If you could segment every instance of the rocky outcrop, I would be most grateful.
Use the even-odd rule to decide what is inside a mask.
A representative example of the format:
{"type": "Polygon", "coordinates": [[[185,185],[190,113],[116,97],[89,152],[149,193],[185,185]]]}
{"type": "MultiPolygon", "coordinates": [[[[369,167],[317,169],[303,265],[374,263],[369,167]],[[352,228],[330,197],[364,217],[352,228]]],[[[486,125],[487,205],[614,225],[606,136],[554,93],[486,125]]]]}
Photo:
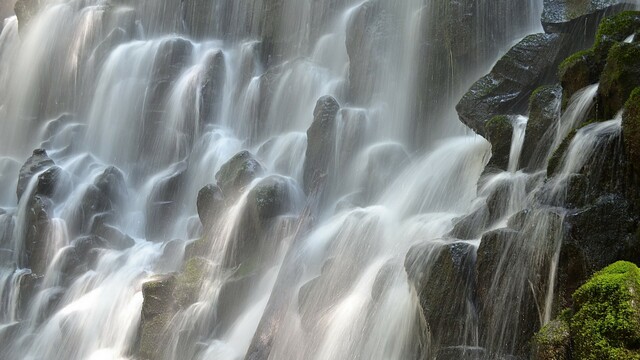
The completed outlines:
{"type": "Polygon", "coordinates": [[[32,155],[20,169],[17,188],[17,196],[19,201],[26,190],[33,176],[56,164],[49,157],[44,149],[35,149],[32,155]]]}
{"type": "Polygon", "coordinates": [[[335,152],[336,130],[336,119],[340,106],[334,98],[329,96],[324,96],[318,100],[313,114],[314,118],[311,126],[307,131],[307,146],[304,167],[303,181],[305,193],[310,194],[320,189],[331,168],[335,152]]]}
{"type": "Polygon", "coordinates": [[[251,152],[244,150],[235,155],[222,166],[215,176],[218,186],[225,197],[233,198],[237,197],[240,192],[255,179],[264,173],[264,169],[262,165],[251,152]]]}
{"type": "Polygon", "coordinates": [[[599,102],[601,106],[599,108],[602,119],[609,119],[613,118],[626,102],[633,89],[640,85],[640,44],[618,43],[612,46],[608,54],[607,61],[600,78],[600,86],[598,90],[599,102]]]}
{"type": "Polygon", "coordinates": [[[491,149],[492,155],[486,167],[502,170],[507,170],[509,162],[512,136],[513,130],[514,117],[500,115],[502,116],[496,116],[487,121],[484,126],[487,140],[491,143],[491,149]]]}
{"type": "Polygon", "coordinates": [[[534,34],[526,37],[511,49],[497,63],[489,74],[477,81],[463,97],[456,107],[461,121],[482,136],[486,135],[485,123],[494,116],[502,114],[522,114],[526,113],[529,97],[535,89],[542,85],[554,82],[555,70],[566,55],[566,47],[560,34],[534,34]]]}
{"type": "Polygon", "coordinates": [[[146,210],[146,217],[147,221],[145,229],[145,233],[148,240],[153,241],[166,241],[171,240],[168,230],[173,221],[184,205],[179,202],[181,190],[186,180],[187,172],[187,164],[183,161],[172,166],[162,179],[156,182],[147,201],[146,210]]]}
{"type": "Polygon", "coordinates": [[[579,29],[586,32],[587,37],[594,32],[597,27],[599,21],[605,16],[609,16],[624,9],[633,6],[633,1],[623,0],[545,0],[542,16],[542,24],[546,32],[561,32],[568,33],[579,29]]]}
{"type": "Polygon", "coordinates": [[[153,277],[144,283],[142,287],[143,301],[141,317],[137,342],[137,354],[141,359],[148,360],[161,358],[164,347],[164,336],[171,319],[175,312],[175,301],[173,294],[176,287],[177,279],[175,275],[169,274],[167,275],[160,275],[153,277]]]}
{"type": "Polygon", "coordinates": [[[200,220],[205,229],[211,227],[219,214],[224,207],[225,203],[222,191],[217,185],[212,184],[208,184],[198,192],[197,201],[197,211],[200,220]]]}
{"type": "Polygon", "coordinates": [[[200,119],[199,123],[202,128],[207,124],[214,124],[218,121],[217,117],[219,113],[223,97],[223,92],[226,79],[226,65],[223,51],[217,51],[208,55],[205,64],[205,68],[199,94],[201,98],[200,104],[199,115],[200,119]]]}

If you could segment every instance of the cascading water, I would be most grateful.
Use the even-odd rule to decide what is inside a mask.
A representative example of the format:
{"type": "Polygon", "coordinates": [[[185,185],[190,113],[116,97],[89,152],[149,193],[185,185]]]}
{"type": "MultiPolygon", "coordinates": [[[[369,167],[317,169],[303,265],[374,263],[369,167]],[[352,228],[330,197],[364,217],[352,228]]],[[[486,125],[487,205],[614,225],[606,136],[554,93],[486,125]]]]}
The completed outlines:
{"type": "MultiPolygon", "coordinates": [[[[558,201],[538,198],[544,177],[519,170],[527,118],[515,117],[508,172],[483,172],[492,151],[483,138],[470,136],[455,116],[454,105],[472,82],[490,67],[498,54],[526,34],[537,30],[542,1],[510,2],[481,1],[466,10],[445,2],[412,0],[174,1],[59,0],[46,3],[27,24],[8,17],[0,35],[0,156],[0,342],[4,359],[16,359],[418,359],[517,353],[525,322],[549,322],[563,215],[558,201]],[[472,19],[468,36],[479,45],[461,56],[452,24],[438,21],[464,14],[472,19]],[[469,271],[489,247],[500,254],[489,273],[491,287],[476,289],[476,279],[469,271]],[[454,236],[459,219],[473,217],[488,203],[501,210],[487,221],[474,221],[466,236],[454,236]],[[520,309],[536,307],[538,319],[519,318],[520,309]],[[510,217],[519,219],[517,235],[504,229],[510,217]],[[452,267],[463,270],[445,279],[440,275],[452,267]],[[34,148],[34,152],[27,167],[19,168],[34,148]],[[16,181],[18,172],[30,175],[16,181]]],[[[557,126],[546,133],[554,150],[587,114],[598,88],[596,84],[574,95],[557,126]]],[[[578,171],[583,150],[619,128],[619,119],[578,131],[559,172],[565,175],[578,171]]],[[[551,153],[537,154],[547,162],[551,153]]]]}

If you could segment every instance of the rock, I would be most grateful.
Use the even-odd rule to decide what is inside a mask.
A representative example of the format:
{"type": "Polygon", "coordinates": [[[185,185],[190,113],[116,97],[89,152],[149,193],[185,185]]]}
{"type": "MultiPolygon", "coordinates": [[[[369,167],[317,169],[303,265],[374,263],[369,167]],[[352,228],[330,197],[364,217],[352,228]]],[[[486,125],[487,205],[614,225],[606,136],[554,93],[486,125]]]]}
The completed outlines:
{"type": "Polygon", "coordinates": [[[176,301],[176,305],[181,309],[185,309],[189,306],[197,301],[203,282],[210,271],[212,265],[208,261],[201,257],[195,257],[188,260],[185,264],[182,272],[178,276],[174,293],[174,297],[176,301]]]}
{"type": "Polygon", "coordinates": [[[175,312],[175,300],[173,297],[173,293],[176,288],[177,280],[176,276],[172,274],[158,275],[145,282],[142,287],[143,299],[142,312],[137,342],[138,356],[142,359],[148,360],[161,358],[165,347],[164,336],[168,325],[175,312]]]}
{"type": "Polygon", "coordinates": [[[260,176],[264,173],[264,169],[260,162],[255,158],[253,154],[248,151],[244,150],[235,155],[221,167],[215,176],[217,184],[222,191],[223,195],[232,199],[236,197],[248,185],[256,178],[260,176]]]}
{"type": "Polygon", "coordinates": [[[53,203],[47,197],[36,195],[30,200],[27,216],[26,224],[26,233],[24,246],[27,259],[26,267],[30,268],[35,275],[44,275],[49,264],[47,256],[47,236],[51,220],[49,214],[52,214],[53,203]]]}
{"type": "Polygon", "coordinates": [[[87,234],[94,225],[94,221],[102,214],[107,213],[113,210],[110,199],[97,187],[92,184],[87,187],[75,212],[75,215],[68,224],[70,235],[74,236],[80,234],[87,234]]]}
{"type": "Polygon", "coordinates": [[[445,346],[454,346],[465,341],[466,337],[466,315],[469,310],[466,308],[469,301],[473,301],[473,270],[474,250],[471,245],[461,242],[447,244],[440,246],[428,243],[414,246],[408,252],[405,261],[405,267],[410,281],[416,289],[424,316],[432,333],[432,341],[431,346],[436,349],[445,346]]]}
{"type": "Polygon", "coordinates": [[[361,186],[363,190],[365,203],[370,203],[379,197],[382,193],[397,177],[410,160],[408,153],[402,145],[397,143],[385,143],[372,146],[367,153],[366,165],[364,171],[364,177],[361,186]]]}
{"type": "Polygon", "coordinates": [[[623,106],[631,93],[636,87],[640,86],[640,44],[618,43],[610,49],[606,64],[600,78],[600,86],[598,90],[598,94],[600,106],[599,111],[603,119],[612,119],[623,106]]]}
{"type": "Polygon", "coordinates": [[[533,92],[529,100],[529,117],[526,128],[524,141],[519,163],[524,166],[531,172],[539,170],[544,164],[555,137],[554,126],[560,117],[560,105],[562,97],[562,88],[558,85],[549,85],[540,87],[533,92]]]}
{"type": "Polygon", "coordinates": [[[205,229],[210,228],[225,205],[223,194],[221,189],[216,184],[208,184],[198,192],[197,201],[197,211],[201,222],[205,229]]]}
{"type": "Polygon", "coordinates": [[[515,118],[503,115],[496,116],[487,121],[484,126],[487,140],[491,143],[492,156],[487,166],[502,170],[507,170],[509,163],[510,154],[513,131],[513,122],[515,118]]]}
{"type": "Polygon", "coordinates": [[[467,215],[453,220],[453,228],[448,236],[458,239],[464,240],[468,240],[480,238],[490,221],[490,215],[488,206],[484,203],[477,209],[467,215]]]}
{"type": "Polygon", "coordinates": [[[599,21],[604,17],[618,12],[631,5],[631,1],[619,0],[544,0],[544,7],[542,17],[542,24],[546,32],[571,32],[578,28],[590,30],[593,32],[599,21]]]}
{"type": "Polygon", "coordinates": [[[66,197],[71,191],[73,184],[72,185],[71,175],[58,166],[52,166],[38,176],[35,192],[36,194],[48,197],[56,201],[60,201],[66,197]]]}
{"type": "Polygon", "coordinates": [[[573,295],[575,303],[575,312],[571,319],[571,330],[574,359],[640,359],[640,351],[637,346],[640,341],[640,269],[634,264],[627,262],[617,262],[596,273],[592,278],[578,289],[573,295]]]}
{"type": "Polygon", "coordinates": [[[98,223],[90,233],[97,235],[105,240],[108,244],[109,248],[117,250],[124,250],[134,246],[136,242],[129,236],[120,231],[119,229],[113,226],[102,223],[98,223]]]}
{"type": "Polygon", "coordinates": [[[598,82],[602,68],[596,61],[595,54],[592,48],[575,53],[563,61],[559,66],[558,75],[563,89],[562,102],[562,109],[566,108],[572,96],[576,94],[581,89],[587,86],[598,82]]]}
{"type": "Polygon", "coordinates": [[[379,55],[388,46],[390,30],[392,25],[391,14],[386,11],[381,0],[367,0],[359,6],[351,18],[347,28],[346,48],[349,58],[349,84],[348,97],[350,102],[360,105],[366,105],[372,100],[373,94],[377,87],[376,77],[370,75],[381,69],[385,59],[379,55]]]}
{"type": "Polygon", "coordinates": [[[113,166],[110,166],[105,169],[103,173],[94,180],[94,185],[110,200],[112,208],[119,208],[127,197],[128,195],[127,186],[125,180],[124,175],[120,170],[113,166]]]}
{"type": "Polygon", "coordinates": [[[263,3],[261,25],[260,24],[261,46],[260,55],[263,65],[268,68],[281,62],[286,41],[286,36],[281,36],[283,29],[286,16],[284,16],[284,0],[264,0],[263,3]]]}
{"type": "Polygon", "coordinates": [[[571,305],[571,295],[574,290],[596,271],[618,260],[640,261],[640,243],[637,238],[638,217],[628,200],[618,195],[606,194],[601,196],[593,203],[583,208],[571,211],[566,216],[564,222],[564,235],[561,249],[558,274],[558,294],[562,305],[571,305]]]}
{"type": "Polygon", "coordinates": [[[323,179],[327,176],[331,168],[335,150],[336,132],[336,119],[340,106],[334,98],[329,96],[324,96],[318,100],[314,112],[314,119],[310,127],[307,131],[307,145],[303,177],[304,189],[306,194],[310,194],[322,188],[323,179]]]}
{"type": "Polygon", "coordinates": [[[263,223],[280,215],[287,213],[293,209],[293,202],[291,190],[291,184],[284,177],[272,175],[263,179],[249,192],[247,200],[247,206],[251,209],[252,215],[257,221],[263,223]]]}
{"type": "Polygon", "coordinates": [[[18,19],[19,30],[22,34],[28,26],[29,22],[36,16],[42,7],[44,2],[41,0],[17,0],[14,7],[14,11],[18,19]]]}
{"type": "Polygon", "coordinates": [[[571,346],[570,330],[569,323],[564,319],[560,318],[550,322],[543,327],[533,338],[533,351],[532,360],[568,360],[572,359],[570,350],[571,346]]]}
{"type": "Polygon", "coordinates": [[[465,346],[453,346],[440,349],[437,353],[435,360],[470,360],[485,359],[485,349],[479,347],[465,346]]]}
{"type": "Polygon", "coordinates": [[[183,204],[178,201],[181,199],[181,190],[186,180],[187,172],[187,166],[186,162],[180,162],[175,164],[165,173],[164,177],[157,181],[154,185],[147,202],[146,207],[147,222],[145,228],[145,234],[148,241],[168,241],[172,235],[169,232],[179,212],[181,211],[183,204]]]}
{"type": "Polygon", "coordinates": [[[226,67],[224,54],[221,50],[209,54],[205,62],[205,70],[201,84],[199,94],[201,98],[200,103],[199,115],[200,119],[199,123],[202,130],[206,124],[216,124],[223,98],[223,94],[226,78],[226,67]]]}
{"type": "Polygon", "coordinates": [[[485,122],[498,114],[523,114],[526,110],[527,102],[532,92],[541,85],[554,82],[555,70],[560,62],[565,58],[563,39],[562,35],[554,34],[534,34],[526,37],[513,47],[498,61],[489,74],[478,80],[463,97],[456,107],[462,122],[481,135],[485,135],[485,122]]]}
{"type": "Polygon", "coordinates": [[[617,15],[605,19],[601,22],[597,32],[593,49],[595,60],[598,65],[600,71],[602,71],[608,56],[608,54],[613,45],[622,42],[631,35],[640,30],[640,11],[626,11],[617,15]]]}
{"type": "Polygon", "coordinates": [[[97,259],[93,257],[98,253],[91,251],[97,249],[104,249],[108,248],[108,244],[106,240],[99,236],[95,235],[89,235],[78,238],[74,242],[74,246],[76,250],[76,254],[81,261],[85,262],[90,265],[95,263],[97,259]]]}
{"type": "Polygon", "coordinates": [[[628,154],[631,166],[637,174],[640,174],[640,86],[632,92],[625,105],[625,109],[623,114],[622,127],[623,136],[625,148],[628,154]]]}
{"type": "Polygon", "coordinates": [[[17,190],[17,195],[19,201],[24,193],[27,189],[29,182],[33,176],[51,166],[55,165],[54,161],[50,159],[44,149],[35,149],[32,155],[21,168],[19,174],[17,190]]]}

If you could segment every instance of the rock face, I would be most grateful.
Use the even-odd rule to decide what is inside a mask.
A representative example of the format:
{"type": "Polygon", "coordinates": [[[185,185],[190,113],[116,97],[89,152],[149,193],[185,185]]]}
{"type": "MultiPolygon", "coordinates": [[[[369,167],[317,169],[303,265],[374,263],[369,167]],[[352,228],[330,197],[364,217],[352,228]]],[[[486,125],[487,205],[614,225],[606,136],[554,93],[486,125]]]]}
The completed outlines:
{"type": "Polygon", "coordinates": [[[544,0],[544,8],[542,16],[542,24],[546,32],[570,32],[579,27],[583,29],[585,28],[592,31],[597,27],[599,20],[606,16],[610,15],[632,5],[633,1],[617,0],[544,0]]]}
{"type": "Polygon", "coordinates": [[[640,44],[618,43],[610,48],[605,66],[600,79],[600,86],[598,91],[601,113],[603,119],[612,119],[622,107],[635,87],[640,86],[640,44]]]}
{"type": "Polygon", "coordinates": [[[340,106],[334,98],[329,96],[324,96],[318,100],[314,112],[314,120],[307,132],[307,145],[303,176],[305,193],[309,194],[318,188],[332,166],[332,160],[334,156],[336,136],[336,119],[340,106]]]}
{"type": "Polygon", "coordinates": [[[534,34],[526,37],[519,43],[508,51],[506,55],[499,60],[490,73],[475,83],[463,97],[456,107],[461,121],[482,136],[486,135],[485,123],[494,116],[502,114],[525,114],[530,95],[539,86],[553,82],[556,68],[566,55],[562,35],[554,34],[534,34]]]}
{"type": "Polygon", "coordinates": [[[541,168],[544,164],[554,138],[553,125],[559,120],[560,114],[560,107],[562,96],[562,87],[557,85],[549,85],[540,87],[533,92],[529,101],[529,117],[527,124],[523,146],[520,158],[520,164],[525,167],[530,171],[534,171],[541,168]]]}
{"type": "Polygon", "coordinates": [[[17,190],[17,194],[18,200],[20,200],[25,190],[27,189],[29,182],[34,175],[42,171],[51,166],[55,165],[54,161],[48,157],[47,152],[43,149],[36,149],[20,170],[19,175],[17,190]]]}
{"type": "Polygon", "coordinates": [[[640,87],[635,89],[627,101],[623,115],[623,137],[626,150],[629,155],[630,163],[636,174],[640,174],[640,87]]]}
{"type": "Polygon", "coordinates": [[[492,157],[486,167],[507,170],[509,162],[510,153],[513,128],[513,122],[516,120],[512,117],[501,115],[503,116],[495,116],[486,122],[485,127],[486,138],[491,144],[492,157]]]}

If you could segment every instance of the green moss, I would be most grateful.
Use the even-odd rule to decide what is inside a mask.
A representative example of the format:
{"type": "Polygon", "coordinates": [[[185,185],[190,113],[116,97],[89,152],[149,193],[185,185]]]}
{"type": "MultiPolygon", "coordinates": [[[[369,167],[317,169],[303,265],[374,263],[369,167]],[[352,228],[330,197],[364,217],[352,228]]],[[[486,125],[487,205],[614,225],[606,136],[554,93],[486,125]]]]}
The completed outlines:
{"type": "Polygon", "coordinates": [[[609,50],[615,43],[623,41],[629,36],[633,34],[640,29],[640,11],[626,11],[615,16],[604,19],[600,24],[596,37],[595,43],[593,48],[598,62],[602,62],[607,58],[609,50]]]}
{"type": "Polygon", "coordinates": [[[172,318],[171,314],[160,314],[149,320],[143,321],[140,331],[139,356],[140,358],[145,360],[158,359],[160,356],[165,332],[172,318]]]}
{"type": "Polygon", "coordinates": [[[195,257],[186,262],[182,273],[177,277],[177,284],[173,294],[179,307],[185,308],[197,301],[202,285],[203,281],[207,275],[210,264],[205,258],[195,257]]]}
{"type": "Polygon", "coordinates": [[[513,132],[511,120],[509,116],[499,115],[492,118],[485,123],[485,131],[487,139],[492,144],[492,156],[488,166],[494,167],[500,169],[506,170],[508,166],[511,145],[512,133],[513,132]]]}
{"type": "Polygon", "coordinates": [[[577,359],[593,360],[620,359],[640,359],[640,315],[638,308],[640,297],[640,269],[634,264],[622,261],[611,265],[597,273],[573,294],[576,310],[571,320],[571,331],[574,347],[574,354],[577,359]]]}
{"type": "Polygon", "coordinates": [[[534,335],[533,342],[533,359],[548,360],[566,360],[570,358],[569,354],[571,341],[570,334],[570,327],[568,322],[560,317],[557,319],[552,321],[543,327],[539,332],[534,335]]]}
{"type": "Polygon", "coordinates": [[[612,118],[623,106],[633,90],[640,85],[640,44],[618,43],[611,47],[607,59],[607,63],[601,75],[599,91],[602,104],[601,108],[605,118],[612,118]]]}
{"type": "Polygon", "coordinates": [[[632,165],[638,168],[636,171],[640,170],[640,91],[640,86],[632,92],[625,105],[625,111],[624,109],[622,124],[624,141],[625,147],[630,159],[632,165]]]}

